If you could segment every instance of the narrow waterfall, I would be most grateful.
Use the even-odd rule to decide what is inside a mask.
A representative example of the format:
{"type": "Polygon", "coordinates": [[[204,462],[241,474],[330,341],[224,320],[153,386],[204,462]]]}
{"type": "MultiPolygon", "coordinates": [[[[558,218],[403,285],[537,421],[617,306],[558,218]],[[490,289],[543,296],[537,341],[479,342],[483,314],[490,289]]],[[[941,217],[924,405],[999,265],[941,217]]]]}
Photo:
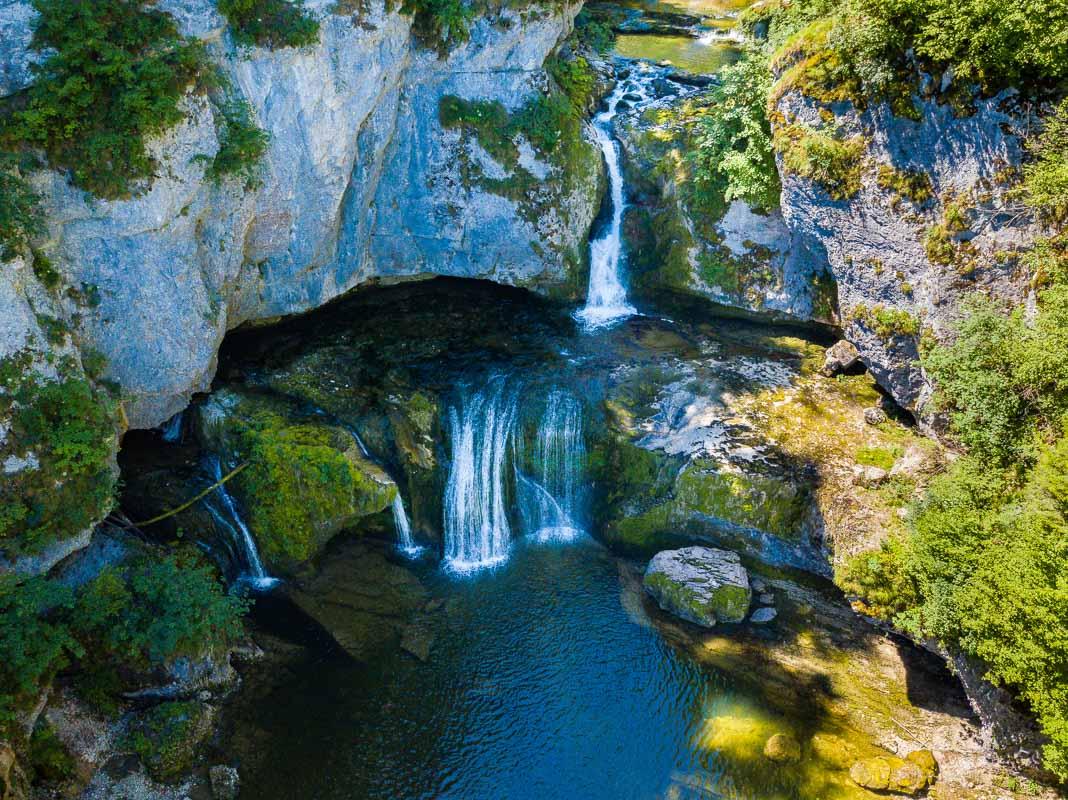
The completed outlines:
{"type": "Polygon", "coordinates": [[[449,410],[448,425],[451,442],[451,464],[445,488],[444,517],[445,561],[452,569],[466,571],[502,562],[506,559],[511,537],[511,530],[508,517],[506,477],[517,435],[518,395],[508,387],[506,378],[496,377],[479,391],[463,390],[458,404],[449,410]]]}
{"type": "MultiPolygon", "coordinates": [[[[410,522],[405,509],[398,485],[398,490],[391,506],[392,514],[397,535],[397,547],[400,552],[408,556],[413,557],[421,553],[425,549],[416,544],[413,538],[410,522]]],[[[373,460],[369,451],[354,427],[347,427],[350,433],[363,456],[369,460],[373,460]]]]}
{"type": "MultiPolygon", "coordinates": [[[[224,484],[222,484],[209,496],[206,506],[215,519],[229,531],[236,547],[243,558],[248,573],[239,579],[258,589],[264,590],[278,583],[277,579],[269,576],[263,566],[253,537],[245,524],[224,484]],[[217,497],[222,507],[221,511],[212,500],[217,497]]],[[[215,482],[223,478],[222,464],[218,458],[212,456],[210,464],[215,482]]]]}
{"type": "Polygon", "coordinates": [[[625,199],[619,151],[611,132],[611,123],[617,112],[617,107],[624,94],[642,89],[635,79],[629,79],[618,82],[607,101],[607,108],[594,117],[593,126],[595,137],[605,159],[610,184],[611,220],[607,230],[590,244],[590,278],[586,305],[576,313],[576,318],[589,329],[606,327],[636,313],[636,309],[627,302],[627,292],[621,278],[622,246],[621,230],[625,199]]]}
{"type": "Polygon", "coordinates": [[[400,494],[399,489],[392,503],[392,513],[398,538],[397,546],[400,551],[406,555],[413,556],[419,553],[424,549],[415,543],[412,535],[410,523],[400,494]]]}
{"type": "Polygon", "coordinates": [[[531,460],[534,477],[525,479],[519,477],[524,487],[529,490],[525,502],[530,510],[526,512],[528,530],[538,538],[571,539],[582,530],[581,480],[585,461],[582,408],[580,402],[570,393],[557,389],[549,393],[538,427],[531,460]]]}
{"type": "Polygon", "coordinates": [[[179,442],[181,438],[184,412],[178,412],[160,427],[162,438],[165,442],[173,444],[179,442]]]}

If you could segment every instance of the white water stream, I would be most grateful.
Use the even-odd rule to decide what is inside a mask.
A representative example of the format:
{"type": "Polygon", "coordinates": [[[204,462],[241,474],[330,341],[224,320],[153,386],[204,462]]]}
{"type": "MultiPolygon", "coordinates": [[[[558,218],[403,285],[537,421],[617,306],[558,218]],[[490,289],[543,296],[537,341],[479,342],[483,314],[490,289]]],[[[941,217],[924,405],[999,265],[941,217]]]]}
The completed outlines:
{"type": "Polygon", "coordinates": [[[605,159],[610,185],[611,221],[600,237],[590,242],[590,278],[586,305],[574,315],[588,330],[607,327],[636,314],[636,309],[628,302],[626,286],[623,281],[622,219],[625,208],[625,197],[619,149],[611,133],[611,126],[620,102],[626,94],[637,94],[644,99],[647,95],[641,81],[635,76],[619,81],[607,100],[607,108],[595,116],[593,122],[594,135],[605,159]]]}
{"type": "MultiPolygon", "coordinates": [[[[278,579],[269,576],[264,568],[254,539],[239,513],[233,500],[224,484],[218,486],[212,494],[218,497],[225,514],[211,502],[205,503],[208,510],[230,533],[244,559],[248,574],[241,576],[240,580],[260,590],[266,590],[277,583],[278,579]]],[[[213,457],[211,461],[212,473],[216,482],[223,478],[222,465],[218,458],[213,457]]]]}

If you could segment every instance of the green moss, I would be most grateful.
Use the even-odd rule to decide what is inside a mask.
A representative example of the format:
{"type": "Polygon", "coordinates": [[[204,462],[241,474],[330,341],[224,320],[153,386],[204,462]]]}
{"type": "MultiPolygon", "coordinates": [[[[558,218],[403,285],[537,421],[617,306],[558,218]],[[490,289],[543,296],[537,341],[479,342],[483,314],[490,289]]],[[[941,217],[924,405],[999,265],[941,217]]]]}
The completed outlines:
{"type": "Polygon", "coordinates": [[[138,755],[152,776],[158,780],[167,781],[177,780],[193,768],[199,748],[211,733],[212,711],[206,704],[197,702],[167,702],[152,708],[135,722],[122,745],[138,755]]]}
{"type": "Polygon", "coordinates": [[[233,490],[246,510],[248,524],[267,563],[287,572],[315,556],[334,535],[361,519],[390,507],[397,488],[378,467],[364,458],[348,431],[316,421],[296,421],[284,405],[245,396],[221,423],[221,441],[214,444],[222,446],[232,462],[249,462],[249,466],[232,481],[233,490]]]}
{"type": "Polygon", "coordinates": [[[889,471],[901,454],[900,448],[871,447],[861,447],[856,454],[856,463],[861,465],[878,467],[889,471]]]}
{"type": "Polygon", "coordinates": [[[920,332],[920,320],[914,315],[903,310],[885,307],[881,304],[871,307],[862,304],[853,308],[852,319],[870,329],[883,340],[887,341],[900,336],[918,336],[920,332]]]}
{"type": "Polygon", "coordinates": [[[892,193],[893,197],[893,206],[896,210],[904,200],[918,206],[923,205],[933,196],[933,189],[929,175],[923,171],[909,170],[900,170],[889,165],[883,164],[879,166],[877,177],[877,183],[879,187],[892,193]]]}
{"type": "Polygon", "coordinates": [[[847,200],[856,196],[861,189],[866,145],[864,138],[858,135],[845,139],[800,125],[786,125],[775,131],[775,147],[781,154],[784,171],[814,182],[826,191],[833,200],[847,200]]]}
{"type": "Polygon", "coordinates": [[[60,782],[72,776],[76,767],[74,759],[57,736],[53,727],[43,719],[38,721],[30,740],[30,764],[36,781],[60,782]]]}
{"type": "Polygon", "coordinates": [[[793,541],[799,538],[810,499],[804,489],[789,481],[775,477],[728,471],[710,461],[696,460],[680,473],[675,492],[678,511],[685,513],[693,512],[732,524],[763,531],[784,539],[793,541]]]}

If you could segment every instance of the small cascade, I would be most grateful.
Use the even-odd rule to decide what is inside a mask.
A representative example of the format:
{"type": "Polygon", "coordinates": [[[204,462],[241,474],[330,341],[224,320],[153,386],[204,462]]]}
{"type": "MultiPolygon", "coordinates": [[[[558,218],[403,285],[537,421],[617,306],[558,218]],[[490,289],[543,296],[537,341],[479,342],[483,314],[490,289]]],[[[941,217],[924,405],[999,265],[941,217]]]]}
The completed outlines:
{"type": "MultiPolygon", "coordinates": [[[[397,547],[400,552],[410,557],[414,557],[422,553],[424,548],[416,544],[413,538],[411,527],[398,486],[398,491],[392,503],[392,514],[397,535],[397,547]]],[[[354,427],[349,427],[348,429],[363,456],[369,460],[373,460],[369,451],[354,427]]]]}
{"type": "MultiPolygon", "coordinates": [[[[257,589],[265,590],[276,584],[278,579],[268,576],[263,566],[253,537],[245,524],[224,484],[222,484],[209,496],[206,506],[215,519],[228,530],[245,563],[248,574],[241,576],[240,580],[247,583],[257,589]],[[221,510],[211,499],[218,498],[221,510]]],[[[215,481],[221,480],[223,476],[221,463],[218,458],[212,457],[211,462],[212,473],[215,481]]]]}
{"type": "Polygon", "coordinates": [[[392,512],[398,539],[397,546],[401,552],[409,556],[415,556],[422,552],[423,548],[415,543],[413,538],[410,523],[399,490],[392,503],[392,512]]]}
{"type": "Polygon", "coordinates": [[[444,505],[445,562],[454,570],[467,571],[506,561],[511,536],[507,498],[506,476],[509,472],[509,457],[513,456],[517,431],[518,395],[509,389],[506,379],[497,376],[479,391],[463,390],[458,404],[449,410],[448,423],[452,452],[452,460],[446,484],[444,505]]]}
{"type": "Polygon", "coordinates": [[[538,538],[571,539],[581,531],[581,481],[585,459],[582,407],[579,401],[570,393],[557,389],[549,394],[538,426],[531,459],[534,478],[521,478],[521,485],[530,490],[525,500],[532,509],[527,513],[529,530],[538,538]]]}
{"type": "Polygon", "coordinates": [[[607,101],[607,108],[595,116],[593,122],[594,135],[605,159],[610,185],[611,221],[604,233],[590,243],[590,278],[586,305],[576,313],[576,318],[588,329],[607,327],[635,314],[637,310],[627,302],[627,291],[621,275],[622,257],[622,222],[625,205],[624,187],[618,146],[612,136],[611,125],[619,103],[625,94],[636,92],[644,98],[644,89],[637,79],[629,78],[618,82],[607,101]]]}

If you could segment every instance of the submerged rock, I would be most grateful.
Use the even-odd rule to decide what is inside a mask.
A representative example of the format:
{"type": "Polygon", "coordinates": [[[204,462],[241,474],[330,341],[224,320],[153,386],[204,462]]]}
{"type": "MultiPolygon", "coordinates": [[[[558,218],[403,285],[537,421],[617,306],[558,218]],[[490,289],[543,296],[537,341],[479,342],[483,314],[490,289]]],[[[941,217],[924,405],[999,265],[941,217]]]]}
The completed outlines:
{"type": "Polygon", "coordinates": [[[905,759],[889,755],[863,759],[854,763],[850,770],[850,778],[860,786],[876,791],[886,791],[910,795],[915,795],[925,790],[933,782],[936,766],[933,756],[927,751],[917,751],[905,759]]]}
{"type": "Polygon", "coordinates": [[[750,604],[751,594],[747,573],[736,553],[707,547],[689,547],[658,553],[650,562],[645,573],[644,586],[664,610],[702,626],[712,627],[718,622],[736,623],[743,620],[750,604]]]}
{"type": "Polygon", "coordinates": [[[763,752],[765,758],[774,762],[781,763],[799,761],[801,756],[801,745],[791,734],[779,733],[770,737],[765,744],[763,752]]]}

